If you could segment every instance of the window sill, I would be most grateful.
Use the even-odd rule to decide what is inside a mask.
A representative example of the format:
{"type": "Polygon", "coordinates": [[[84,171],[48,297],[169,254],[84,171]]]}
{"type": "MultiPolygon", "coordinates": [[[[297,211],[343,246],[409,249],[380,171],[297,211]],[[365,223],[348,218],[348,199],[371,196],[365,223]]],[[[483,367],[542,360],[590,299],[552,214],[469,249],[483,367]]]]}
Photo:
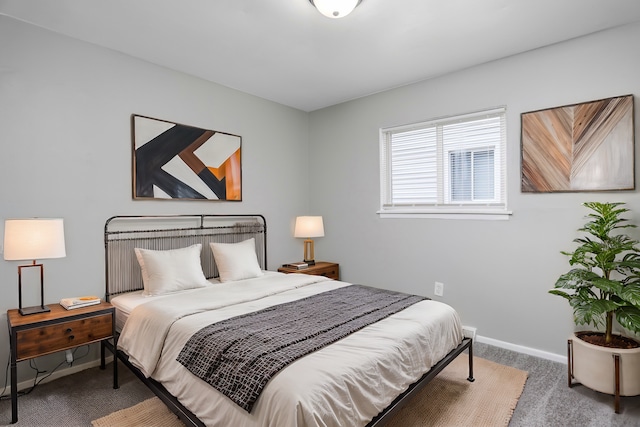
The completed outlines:
{"type": "Polygon", "coordinates": [[[512,211],[491,209],[467,209],[444,208],[440,209],[405,209],[383,210],[378,211],[377,214],[383,219],[416,218],[441,219],[470,220],[508,220],[512,214],[512,211]]]}

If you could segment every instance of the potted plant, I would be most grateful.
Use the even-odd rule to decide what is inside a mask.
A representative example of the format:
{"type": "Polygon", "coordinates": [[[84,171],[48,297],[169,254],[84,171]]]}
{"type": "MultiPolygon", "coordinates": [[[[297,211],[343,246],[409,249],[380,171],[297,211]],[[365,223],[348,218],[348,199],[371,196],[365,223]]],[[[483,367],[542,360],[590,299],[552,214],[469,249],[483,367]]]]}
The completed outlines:
{"type": "Polygon", "coordinates": [[[573,378],[592,389],[605,393],[616,395],[616,413],[618,409],[619,396],[634,396],[640,394],[640,343],[633,339],[613,332],[614,320],[625,329],[634,334],[640,333],[640,255],[639,242],[625,234],[620,230],[637,227],[621,216],[630,210],[621,206],[625,203],[608,203],[590,202],[582,204],[593,211],[588,215],[589,221],[579,230],[587,235],[574,240],[579,246],[572,252],[561,252],[570,257],[569,263],[574,268],[560,276],[550,293],[565,298],[573,308],[574,320],[577,325],[591,325],[601,330],[575,332],[569,343],[569,386],[573,378]]]}

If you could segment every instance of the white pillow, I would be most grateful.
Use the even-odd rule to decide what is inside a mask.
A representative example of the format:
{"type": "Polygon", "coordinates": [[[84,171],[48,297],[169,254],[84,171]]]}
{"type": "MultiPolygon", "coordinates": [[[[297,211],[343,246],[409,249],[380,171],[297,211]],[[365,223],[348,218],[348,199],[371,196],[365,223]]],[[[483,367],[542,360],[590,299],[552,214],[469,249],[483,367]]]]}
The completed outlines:
{"type": "Polygon", "coordinates": [[[156,295],[183,290],[203,287],[209,284],[204,275],[200,262],[201,244],[197,244],[184,248],[169,250],[153,250],[138,248],[134,249],[141,268],[144,288],[143,295],[156,295]]]}
{"type": "Polygon", "coordinates": [[[255,249],[255,238],[250,239],[237,243],[210,243],[210,245],[219,274],[220,281],[224,282],[247,279],[258,277],[264,275],[259,265],[255,249]]]}

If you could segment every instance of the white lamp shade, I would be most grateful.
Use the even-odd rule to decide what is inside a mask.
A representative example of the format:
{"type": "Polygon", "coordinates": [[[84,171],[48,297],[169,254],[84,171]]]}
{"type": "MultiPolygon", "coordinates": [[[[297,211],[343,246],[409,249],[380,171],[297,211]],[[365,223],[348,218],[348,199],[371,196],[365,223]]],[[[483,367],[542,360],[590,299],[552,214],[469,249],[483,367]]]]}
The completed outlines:
{"type": "Polygon", "coordinates": [[[360,0],[312,0],[312,2],[319,12],[325,16],[331,18],[341,18],[346,16],[353,11],[358,4],[360,0]]]}
{"type": "Polygon", "coordinates": [[[5,220],[4,242],[4,260],[32,260],[66,257],[63,219],[28,218],[30,219],[9,219],[5,220]]]}
{"type": "Polygon", "coordinates": [[[324,233],[323,221],[322,216],[300,216],[296,218],[294,237],[298,238],[302,238],[323,237],[324,233]]]}

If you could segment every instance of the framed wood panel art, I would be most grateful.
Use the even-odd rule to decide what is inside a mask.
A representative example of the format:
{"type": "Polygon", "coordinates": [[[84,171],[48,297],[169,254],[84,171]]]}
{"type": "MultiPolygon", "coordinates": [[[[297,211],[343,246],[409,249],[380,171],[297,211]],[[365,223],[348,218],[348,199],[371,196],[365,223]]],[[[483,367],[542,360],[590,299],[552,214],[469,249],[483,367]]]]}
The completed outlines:
{"type": "Polygon", "coordinates": [[[217,200],[242,201],[241,144],[241,136],[179,124],[138,115],[131,115],[133,154],[133,199],[217,200]]]}
{"type": "Polygon", "coordinates": [[[634,154],[634,109],[633,94],[588,102],[530,112],[521,114],[521,192],[571,192],[588,191],[631,190],[635,189],[634,154]]]}

